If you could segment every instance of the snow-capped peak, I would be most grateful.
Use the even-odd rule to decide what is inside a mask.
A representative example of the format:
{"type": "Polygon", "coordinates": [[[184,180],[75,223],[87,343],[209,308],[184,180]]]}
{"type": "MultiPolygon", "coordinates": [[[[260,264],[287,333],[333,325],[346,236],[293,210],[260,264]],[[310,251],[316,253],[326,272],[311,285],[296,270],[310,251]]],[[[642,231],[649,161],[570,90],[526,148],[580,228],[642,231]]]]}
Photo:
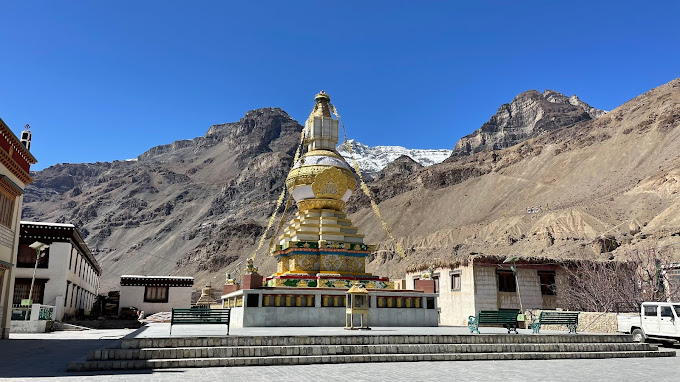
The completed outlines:
{"type": "MultiPolygon", "coordinates": [[[[428,166],[442,162],[451,155],[452,150],[444,149],[410,149],[400,146],[380,146],[370,147],[352,139],[348,141],[351,147],[354,159],[356,159],[362,171],[368,174],[373,175],[379,173],[389,163],[403,155],[409,156],[410,158],[424,166],[428,166]]],[[[338,153],[344,157],[352,165],[352,157],[347,150],[343,142],[337,148],[338,153]]]]}

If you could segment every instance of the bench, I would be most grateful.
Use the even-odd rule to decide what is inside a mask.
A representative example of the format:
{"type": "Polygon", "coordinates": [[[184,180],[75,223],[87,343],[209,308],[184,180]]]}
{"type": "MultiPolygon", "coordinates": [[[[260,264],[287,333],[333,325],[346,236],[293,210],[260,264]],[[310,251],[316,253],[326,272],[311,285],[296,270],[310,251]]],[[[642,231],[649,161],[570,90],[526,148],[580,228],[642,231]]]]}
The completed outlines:
{"type": "Polygon", "coordinates": [[[518,321],[517,318],[520,310],[503,310],[499,311],[479,311],[477,316],[469,316],[468,327],[471,333],[477,332],[479,335],[479,325],[502,325],[507,329],[509,334],[512,330],[517,334],[518,321]]]}
{"type": "Polygon", "coordinates": [[[198,308],[185,309],[173,308],[171,316],[170,334],[171,334],[173,325],[184,324],[222,324],[227,325],[227,335],[229,335],[230,313],[230,309],[212,309],[198,308]]]}
{"type": "Polygon", "coordinates": [[[578,325],[578,318],[579,312],[568,312],[546,311],[542,311],[537,319],[534,319],[529,326],[533,329],[533,333],[538,334],[542,325],[566,325],[569,330],[569,333],[576,333],[576,329],[578,325]]]}

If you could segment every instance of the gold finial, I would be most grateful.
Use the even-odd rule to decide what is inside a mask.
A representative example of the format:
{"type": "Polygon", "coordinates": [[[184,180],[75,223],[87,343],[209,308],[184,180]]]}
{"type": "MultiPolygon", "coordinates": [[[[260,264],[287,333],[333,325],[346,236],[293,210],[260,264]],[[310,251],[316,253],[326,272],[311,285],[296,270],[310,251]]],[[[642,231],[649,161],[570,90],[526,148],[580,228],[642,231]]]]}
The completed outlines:
{"type": "Polygon", "coordinates": [[[331,117],[331,113],[329,105],[330,101],[330,95],[326,94],[324,90],[321,90],[315,97],[316,104],[312,115],[322,117],[331,117]]]}
{"type": "Polygon", "coordinates": [[[326,101],[330,101],[330,96],[327,94],[326,94],[324,90],[321,90],[315,97],[315,101],[319,102],[321,99],[325,99],[326,101]]]}

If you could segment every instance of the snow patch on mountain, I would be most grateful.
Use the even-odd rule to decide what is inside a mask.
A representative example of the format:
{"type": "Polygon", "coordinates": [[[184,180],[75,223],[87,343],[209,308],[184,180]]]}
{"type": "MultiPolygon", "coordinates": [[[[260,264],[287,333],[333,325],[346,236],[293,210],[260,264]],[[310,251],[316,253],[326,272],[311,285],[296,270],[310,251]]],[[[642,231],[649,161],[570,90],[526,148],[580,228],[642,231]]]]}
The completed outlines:
{"type": "MultiPolygon", "coordinates": [[[[410,158],[424,166],[428,166],[439,163],[450,157],[452,150],[444,149],[410,149],[400,146],[378,146],[370,147],[354,140],[348,140],[352,149],[353,156],[357,161],[363,173],[374,175],[381,171],[389,163],[403,155],[409,156],[410,158]]],[[[337,148],[338,153],[344,157],[348,163],[353,164],[352,157],[347,150],[344,144],[339,144],[337,148]]]]}

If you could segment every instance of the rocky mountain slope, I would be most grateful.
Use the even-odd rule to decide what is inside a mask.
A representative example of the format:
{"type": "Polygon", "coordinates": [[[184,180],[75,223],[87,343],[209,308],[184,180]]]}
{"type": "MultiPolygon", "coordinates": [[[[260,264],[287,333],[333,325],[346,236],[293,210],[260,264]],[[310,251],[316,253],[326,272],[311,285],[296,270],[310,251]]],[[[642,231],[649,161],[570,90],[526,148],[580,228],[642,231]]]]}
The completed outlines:
{"type": "Polygon", "coordinates": [[[637,97],[597,119],[585,119],[567,128],[555,129],[504,150],[479,152],[471,155],[454,156],[443,163],[425,168],[412,167],[376,181],[369,186],[380,202],[382,212],[407,251],[407,257],[402,259],[395,255],[392,243],[387,240],[377,220],[363,198],[356,198],[352,219],[366,234],[366,242],[381,243],[368,268],[399,276],[410,266],[421,267],[434,262],[444,263],[457,254],[479,253],[530,256],[535,255],[564,258],[623,257],[635,249],[661,248],[672,251],[680,242],[680,102],[680,78],[637,97]]]}
{"type": "MultiPolygon", "coordinates": [[[[443,262],[456,254],[473,252],[564,257],[622,256],[634,245],[672,244],[680,234],[680,149],[680,80],[675,80],[634,99],[594,120],[584,107],[576,111],[565,104],[552,103],[539,93],[540,99],[564,111],[565,115],[554,114],[555,127],[510,148],[453,156],[441,163],[425,166],[410,157],[401,155],[378,172],[369,186],[392,230],[407,250],[407,258],[397,256],[369,207],[369,200],[357,191],[348,204],[351,219],[366,236],[366,242],[380,245],[369,263],[368,271],[400,278],[408,266],[443,262]]],[[[272,211],[286,175],[302,127],[279,109],[260,109],[249,112],[239,122],[212,126],[205,136],[153,148],[134,161],[106,163],[57,165],[34,174],[36,181],[26,189],[24,219],[74,222],[80,227],[104,268],[102,290],[116,287],[120,273],[195,275],[198,287],[207,282],[222,283],[225,270],[238,278],[246,258],[251,255],[272,211]]],[[[264,275],[273,272],[275,263],[262,249],[255,260],[264,275]]]]}
{"type": "Polygon", "coordinates": [[[515,97],[511,103],[502,105],[491,119],[474,132],[460,139],[454,147],[454,155],[466,155],[490,149],[497,150],[510,147],[548,131],[570,126],[581,121],[595,119],[605,114],[605,112],[594,108],[582,101],[575,95],[568,97],[556,91],[545,90],[542,94],[535,90],[530,90],[515,97]]]}
{"type": "Polygon", "coordinates": [[[254,248],[254,244],[275,204],[292,160],[302,126],[278,108],[266,108],[250,111],[238,122],[211,126],[204,136],[155,147],[140,155],[137,161],[116,161],[112,163],[58,164],[34,174],[35,182],[27,187],[23,215],[23,220],[70,222],[79,227],[103,268],[102,289],[116,288],[121,274],[131,273],[195,275],[201,282],[213,279],[222,268],[242,258],[254,248]]]}
{"type": "Polygon", "coordinates": [[[341,144],[337,146],[337,150],[349,163],[353,165],[353,159],[356,160],[363,173],[372,178],[394,160],[402,156],[407,156],[423,166],[430,166],[434,164],[440,163],[446,159],[451,155],[452,150],[444,149],[410,149],[400,146],[378,146],[370,147],[352,139],[348,141],[351,146],[353,157],[347,150],[345,144],[341,144]]]}

